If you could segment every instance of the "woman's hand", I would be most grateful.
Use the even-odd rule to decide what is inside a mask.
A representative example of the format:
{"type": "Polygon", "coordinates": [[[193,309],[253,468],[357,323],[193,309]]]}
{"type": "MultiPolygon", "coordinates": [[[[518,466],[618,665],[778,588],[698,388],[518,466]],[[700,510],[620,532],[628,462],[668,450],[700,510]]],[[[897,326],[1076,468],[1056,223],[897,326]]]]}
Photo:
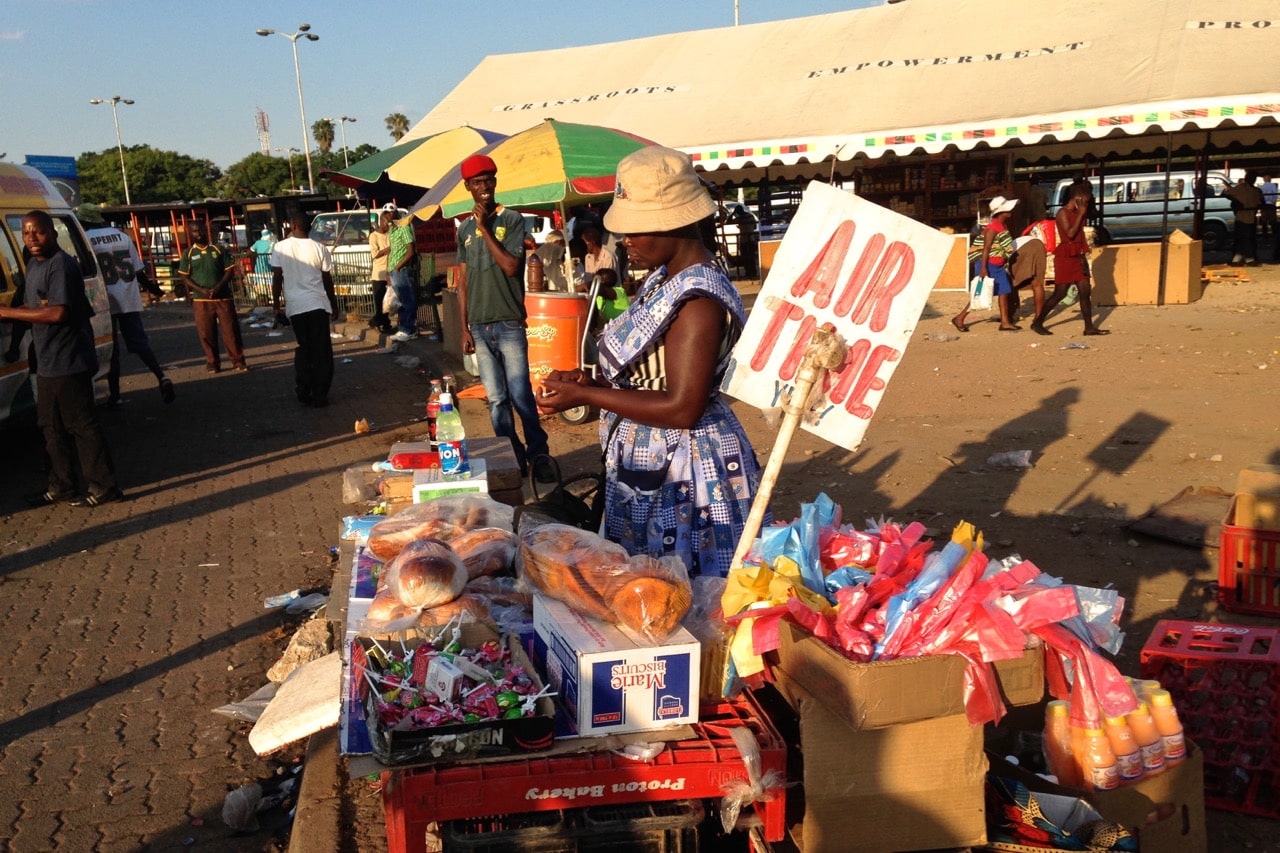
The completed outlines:
{"type": "Polygon", "coordinates": [[[581,370],[574,369],[567,371],[551,371],[542,381],[537,393],[537,405],[540,412],[544,414],[557,412],[587,404],[583,390],[595,385],[594,381],[581,370]]]}

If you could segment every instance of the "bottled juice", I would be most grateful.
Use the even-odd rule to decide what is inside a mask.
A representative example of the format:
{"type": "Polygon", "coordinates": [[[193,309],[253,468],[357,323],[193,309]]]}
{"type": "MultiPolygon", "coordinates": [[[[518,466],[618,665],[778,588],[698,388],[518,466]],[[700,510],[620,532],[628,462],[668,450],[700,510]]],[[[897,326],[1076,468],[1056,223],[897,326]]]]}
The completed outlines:
{"type": "Polygon", "coordinates": [[[1127,715],[1127,720],[1135,740],[1142,754],[1144,774],[1153,775],[1162,772],[1165,764],[1164,743],[1146,702],[1140,700],[1137,709],[1127,715]]]}
{"type": "Polygon", "coordinates": [[[1106,791],[1118,787],[1120,781],[1116,758],[1104,729],[1091,728],[1082,730],[1081,750],[1077,755],[1083,781],[1082,787],[1088,790],[1106,791]]]}
{"type": "Polygon", "coordinates": [[[1120,784],[1125,785],[1138,781],[1144,774],[1142,754],[1125,717],[1107,717],[1104,722],[1104,728],[1116,759],[1119,774],[1120,784]]]}
{"type": "Polygon", "coordinates": [[[1059,784],[1070,787],[1080,787],[1080,780],[1071,741],[1071,728],[1069,724],[1069,707],[1067,701],[1055,700],[1047,704],[1043,746],[1047,765],[1051,773],[1057,777],[1059,784]]]}
{"type": "Polygon", "coordinates": [[[1173,703],[1171,694],[1166,690],[1158,689],[1150,692],[1149,697],[1151,714],[1155,727],[1162,739],[1166,765],[1172,765],[1185,760],[1187,751],[1184,732],[1173,703]]]}

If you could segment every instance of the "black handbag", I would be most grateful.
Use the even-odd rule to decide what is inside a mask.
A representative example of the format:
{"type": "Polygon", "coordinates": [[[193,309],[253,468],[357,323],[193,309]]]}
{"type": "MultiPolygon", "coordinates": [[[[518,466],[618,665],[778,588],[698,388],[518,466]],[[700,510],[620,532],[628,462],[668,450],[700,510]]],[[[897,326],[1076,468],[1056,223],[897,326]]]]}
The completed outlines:
{"type": "Polygon", "coordinates": [[[521,532],[522,519],[538,520],[534,523],[556,522],[595,532],[599,531],[604,511],[604,473],[583,473],[564,480],[557,462],[550,456],[540,456],[530,461],[529,480],[533,499],[522,506],[516,507],[513,516],[513,525],[517,533],[521,532]],[[545,488],[546,484],[540,484],[533,473],[536,463],[544,460],[553,468],[556,477],[554,485],[544,494],[539,491],[540,487],[545,488]]]}

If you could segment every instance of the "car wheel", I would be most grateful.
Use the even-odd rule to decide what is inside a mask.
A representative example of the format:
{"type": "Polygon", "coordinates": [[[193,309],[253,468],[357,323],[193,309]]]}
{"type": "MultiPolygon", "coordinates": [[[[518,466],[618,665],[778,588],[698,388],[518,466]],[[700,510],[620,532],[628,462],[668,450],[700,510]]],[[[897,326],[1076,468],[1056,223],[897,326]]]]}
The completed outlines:
{"type": "Polygon", "coordinates": [[[1229,231],[1225,224],[1215,221],[1207,221],[1203,223],[1202,236],[1203,252],[1213,252],[1229,250],[1231,246],[1230,235],[1229,231]]]}
{"type": "Polygon", "coordinates": [[[586,423],[598,417],[598,411],[595,407],[589,406],[579,406],[564,410],[560,413],[560,417],[567,423],[576,425],[586,423]]]}

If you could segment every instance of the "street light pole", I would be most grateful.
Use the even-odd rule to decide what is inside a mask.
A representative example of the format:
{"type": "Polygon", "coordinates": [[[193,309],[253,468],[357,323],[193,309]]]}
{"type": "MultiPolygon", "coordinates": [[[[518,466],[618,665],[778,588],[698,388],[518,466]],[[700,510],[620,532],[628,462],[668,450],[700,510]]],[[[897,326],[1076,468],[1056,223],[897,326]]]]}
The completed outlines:
{"type": "Polygon", "coordinates": [[[299,150],[291,147],[286,149],[287,148],[276,147],[274,150],[278,152],[286,152],[290,173],[290,182],[291,190],[296,188],[296,181],[294,175],[294,170],[292,158],[295,153],[299,150]]]}
{"type": "Polygon", "coordinates": [[[313,42],[319,40],[319,36],[309,32],[310,24],[302,23],[295,32],[291,34],[262,28],[256,30],[257,35],[265,37],[274,34],[280,35],[291,40],[295,70],[295,74],[299,103],[303,137],[303,150],[307,164],[308,192],[314,192],[314,182],[308,137],[308,130],[304,104],[303,91],[297,48],[297,42],[300,37],[313,42]]]}
{"type": "Polygon", "coordinates": [[[345,123],[349,122],[353,123],[357,121],[355,117],[350,117],[343,115],[339,120],[340,129],[342,137],[342,141],[344,157],[344,168],[349,168],[349,153],[345,133],[345,123]]]}
{"type": "Polygon", "coordinates": [[[118,116],[117,105],[121,103],[128,105],[134,105],[134,100],[116,95],[107,100],[95,98],[90,100],[90,104],[97,105],[104,103],[109,103],[112,110],[118,151],[122,175],[122,180],[126,204],[131,206],[131,199],[123,150],[118,116]]]}

